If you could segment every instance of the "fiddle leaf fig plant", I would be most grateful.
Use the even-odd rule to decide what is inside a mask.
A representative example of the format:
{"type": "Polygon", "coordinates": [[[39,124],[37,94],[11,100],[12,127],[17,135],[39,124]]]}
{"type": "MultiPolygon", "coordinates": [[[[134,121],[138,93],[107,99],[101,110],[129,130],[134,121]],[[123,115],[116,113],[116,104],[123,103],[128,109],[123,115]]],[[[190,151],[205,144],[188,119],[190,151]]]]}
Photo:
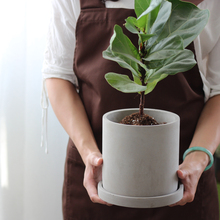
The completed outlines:
{"type": "Polygon", "coordinates": [[[136,17],[128,17],[125,21],[125,26],[128,31],[138,36],[138,46],[136,47],[124,33],[121,27],[117,25],[114,26],[114,32],[111,38],[109,47],[103,53],[103,57],[116,62],[122,67],[131,71],[132,75],[132,80],[127,75],[110,72],[105,75],[106,80],[111,86],[120,91],[126,93],[140,93],[139,115],[143,115],[144,104],[145,100],[145,95],[153,91],[158,82],[164,79],[169,75],[173,75],[179,72],[184,72],[192,68],[196,63],[193,52],[185,48],[199,35],[207,23],[209,16],[209,10],[201,10],[193,4],[188,2],[184,2],[177,0],[135,0],[135,11],[136,17]]]}

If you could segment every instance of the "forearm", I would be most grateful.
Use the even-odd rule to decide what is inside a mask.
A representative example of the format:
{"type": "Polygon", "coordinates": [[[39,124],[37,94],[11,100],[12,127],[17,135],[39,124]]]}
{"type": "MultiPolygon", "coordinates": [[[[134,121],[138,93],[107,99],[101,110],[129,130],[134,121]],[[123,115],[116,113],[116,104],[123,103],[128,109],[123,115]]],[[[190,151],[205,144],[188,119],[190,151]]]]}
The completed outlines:
{"type": "MultiPolygon", "coordinates": [[[[199,146],[208,149],[213,155],[215,151],[220,142],[220,95],[217,95],[208,100],[203,110],[197,125],[197,127],[195,131],[194,136],[190,145],[190,147],[199,146]]],[[[198,151],[190,154],[185,158],[189,161],[193,161],[198,162],[205,168],[209,160],[208,156],[204,153],[198,151]]]]}
{"type": "Polygon", "coordinates": [[[93,133],[88,120],[85,110],[80,98],[75,89],[73,85],[69,82],[65,80],[59,79],[47,79],[46,84],[51,105],[58,119],[76,146],[85,164],[86,163],[86,159],[88,155],[94,152],[99,152],[94,138],[93,133]]]}
{"type": "Polygon", "coordinates": [[[203,110],[198,123],[192,142],[190,146],[199,146],[207,148],[207,149],[213,153],[214,153],[216,149],[220,142],[220,95],[216,95],[218,96],[215,96],[209,100],[207,102],[203,110]]]}
{"type": "MultiPolygon", "coordinates": [[[[202,147],[208,149],[212,153],[214,153],[220,141],[220,94],[210,99],[206,104],[203,110],[199,120],[191,143],[189,147],[193,147],[197,146],[202,147]]],[[[178,202],[172,205],[173,206],[180,205],[184,205],[189,202],[193,202],[199,180],[205,168],[209,162],[209,158],[207,154],[203,152],[199,151],[193,151],[187,155],[183,163],[179,167],[177,174],[181,181],[184,185],[184,194],[182,199],[178,202]]]]}

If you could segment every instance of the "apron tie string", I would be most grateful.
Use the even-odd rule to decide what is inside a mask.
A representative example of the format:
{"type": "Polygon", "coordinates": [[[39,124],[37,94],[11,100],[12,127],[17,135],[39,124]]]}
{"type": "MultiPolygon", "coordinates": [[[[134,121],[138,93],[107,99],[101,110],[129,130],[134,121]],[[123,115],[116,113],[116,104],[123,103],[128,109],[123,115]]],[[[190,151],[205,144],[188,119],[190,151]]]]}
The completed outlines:
{"type": "Polygon", "coordinates": [[[46,89],[45,80],[44,78],[42,85],[41,103],[42,110],[42,114],[41,129],[41,147],[45,147],[45,153],[48,154],[48,149],[47,138],[48,140],[47,132],[48,116],[48,107],[49,105],[48,98],[46,89]]]}

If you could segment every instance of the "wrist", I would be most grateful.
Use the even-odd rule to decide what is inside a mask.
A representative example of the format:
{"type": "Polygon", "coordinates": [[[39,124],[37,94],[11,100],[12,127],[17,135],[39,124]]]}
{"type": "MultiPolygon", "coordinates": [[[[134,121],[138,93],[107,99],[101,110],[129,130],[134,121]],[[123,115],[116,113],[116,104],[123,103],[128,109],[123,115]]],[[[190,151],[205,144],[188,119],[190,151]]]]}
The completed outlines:
{"type": "Polygon", "coordinates": [[[80,146],[78,146],[78,150],[85,165],[87,164],[90,159],[88,158],[96,156],[100,157],[102,156],[99,149],[98,148],[95,142],[91,142],[89,143],[80,144],[80,146]]]}
{"type": "Polygon", "coordinates": [[[210,160],[209,156],[205,152],[201,151],[192,151],[188,153],[185,158],[184,161],[192,165],[195,169],[202,170],[202,172],[204,171],[208,164],[209,164],[210,160]]]}

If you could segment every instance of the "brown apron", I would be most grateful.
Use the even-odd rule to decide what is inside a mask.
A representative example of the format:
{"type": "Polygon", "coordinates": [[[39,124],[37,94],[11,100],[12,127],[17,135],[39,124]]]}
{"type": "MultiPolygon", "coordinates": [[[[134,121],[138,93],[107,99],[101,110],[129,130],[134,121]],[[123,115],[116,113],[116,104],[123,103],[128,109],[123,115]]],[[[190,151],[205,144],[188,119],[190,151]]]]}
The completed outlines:
{"type": "MultiPolygon", "coordinates": [[[[89,119],[99,148],[101,151],[102,119],[102,115],[107,112],[116,109],[139,107],[139,96],[136,94],[126,94],[119,92],[108,85],[103,76],[108,72],[124,73],[130,75],[130,72],[122,68],[116,63],[102,58],[102,52],[108,47],[110,38],[113,33],[113,28],[116,23],[123,27],[125,33],[131,38],[134,44],[138,44],[135,36],[124,29],[123,25],[126,22],[123,20],[129,16],[135,16],[134,10],[117,8],[105,8],[105,4],[100,0],[81,0],[81,12],[78,21],[76,31],[76,47],[74,59],[74,69],[79,81],[80,90],[79,94],[85,107],[89,119]]],[[[65,166],[65,175],[63,191],[63,210],[64,220],[166,220],[219,220],[218,213],[218,202],[216,185],[213,166],[209,171],[204,172],[200,180],[194,201],[185,205],[171,208],[167,207],[148,209],[141,209],[127,208],[115,206],[110,207],[99,204],[95,204],[91,202],[83,185],[83,177],[85,167],[79,154],[76,148],[70,139],[67,150],[67,156],[65,166]]],[[[187,72],[168,77],[157,85],[154,91],[146,96],[146,103],[145,107],[167,110],[178,114],[181,119],[180,156],[180,163],[182,163],[182,156],[184,152],[189,146],[199,117],[204,105],[204,100],[203,85],[197,65],[194,68],[187,72]]],[[[189,48],[194,50],[192,43],[189,48]]]]}

